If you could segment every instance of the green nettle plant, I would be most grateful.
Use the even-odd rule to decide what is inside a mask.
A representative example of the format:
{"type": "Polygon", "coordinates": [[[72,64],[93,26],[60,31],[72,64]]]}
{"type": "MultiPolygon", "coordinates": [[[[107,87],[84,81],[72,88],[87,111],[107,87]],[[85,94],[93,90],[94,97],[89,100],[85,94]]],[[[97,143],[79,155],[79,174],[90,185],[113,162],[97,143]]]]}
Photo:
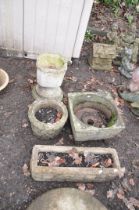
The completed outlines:
{"type": "Polygon", "coordinates": [[[102,2],[110,6],[114,7],[118,6],[117,7],[122,3],[125,3],[125,5],[130,6],[131,5],[135,5],[139,3],[139,0],[123,0],[125,1],[119,0],[100,0],[100,2],[102,2]]]}

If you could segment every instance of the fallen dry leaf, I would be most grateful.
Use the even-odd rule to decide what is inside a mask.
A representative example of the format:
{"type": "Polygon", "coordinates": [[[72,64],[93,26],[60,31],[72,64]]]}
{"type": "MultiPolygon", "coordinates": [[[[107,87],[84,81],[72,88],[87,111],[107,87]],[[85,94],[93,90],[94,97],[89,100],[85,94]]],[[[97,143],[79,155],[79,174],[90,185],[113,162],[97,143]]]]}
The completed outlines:
{"type": "Polygon", "coordinates": [[[125,191],[131,191],[131,188],[129,182],[127,178],[124,178],[121,184],[122,184],[123,187],[125,191]]]}
{"type": "Polygon", "coordinates": [[[69,153],[69,156],[73,158],[74,161],[73,161],[76,165],[80,165],[82,161],[82,156],[80,156],[76,148],[71,148],[73,149],[69,150],[68,155],[69,153]]]}
{"type": "Polygon", "coordinates": [[[85,191],[86,187],[85,184],[81,183],[77,183],[76,186],[77,186],[79,190],[84,191],[85,191]]]}
{"type": "Polygon", "coordinates": [[[35,82],[33,81],[35,80],[31,79],[26,80],[29,82],[27,83],[33,84],[35,82]]]}
{"type": "Polygon", "coordinates": [[[94,184],[88,183],[87,182],[86,187],[88,190],[92,190],[94,188],[94,184]]]}
{"type": "Polygon", "coordinates": [[[107,198],[114,198],[115,194],[114,195],[114,190],[108,190],[107,193],[107,198]]]}
{"type": "Polygon", "coordinates": [[[131,196],[129,200],[134,206],[139,208],[139,200],[136,199],[132,197],[131,196]]]}
{"type": "Polygon", "coordinates": [[[98,166],[99,166],[100,163],[98,162],[93,164],[92,163],[91,167],[96,168],[98,166]]]}
{"type": "Polygon", "coordinates": [[[126,207],[130,210],[135,210],[134,205],[133,206],[132,202],[129,202],[131,201],[126,198],[124,198],[123,201],[126,207]]]}
{"type": "Polygon", "coordinates": [[[47,162],[49,167],[56,167],[63,163],[65,163],[65,160],[57,156],[58,157],[54,157],[56,158],[51,162],[47,162]]]}
{"type": "Polygon", "coordinates": [[[117,195],[118,199],[123,200],[124,199],[124,195],[123,195],[118,192],[117,195]]]}
{"type": "Polygon", "coordinates": [[[112,166],[112,159],[110,158],[106,159],[104,162],[104,166],[107,168],[111,166],[112,166]]]}
{"type": "Polygon", "coordinates": [[[30,176],[30,172],[28,167],[26,163],[25,163],[22,168],[23,174],[26,176],[30,176]]]}
{"type": "Polygon", "coordinates": [[[22,126],[22,128],[25,128],[29,126],[28,123],[23,123],[22,126]]]}
{"type": "Polygon", "coordinates": [[[62,113],[60,112],[58,112],[56,118],[55,122],[59,121],[61,119],[62,115],[62,113]]]}
{"type": "Polygon", "coordinates": [[[118,97],[116,97],[115,100],[114,100],[116,105],[119,106],[124,106],[125,102],[124,100],[118,97]]]}
{"type": "Polygon", "coordinates": [[[74,162],[76,165],[80,165],[82,162],[82,157],[78,155],[75,159],[74,162]]]}
{"type": "Polygon", "coordinates": [[[131,186],[135,186],[135,183],[133,178],[131,178],[130,177],[129,182],[131,186]]]}
{"type": "Polygon", "coordinates": [[[121,188],[119,188],[117,194],[118,199],[123,200],[124,198],[124,194],[125,196],[123,189],[121,188]]]}
{"type": "Polygon", "coordinates": [[[69,80],[75,82],[77,81],[77,78],[74,76],[67,76],[63,79],[65,80],[69,80]]]}
{"type": "Polygon", "coordinates": [[[55,145],[59,146],[57,145],[63,145],[64,143],[64,139],[62,137],[55,145]]]}

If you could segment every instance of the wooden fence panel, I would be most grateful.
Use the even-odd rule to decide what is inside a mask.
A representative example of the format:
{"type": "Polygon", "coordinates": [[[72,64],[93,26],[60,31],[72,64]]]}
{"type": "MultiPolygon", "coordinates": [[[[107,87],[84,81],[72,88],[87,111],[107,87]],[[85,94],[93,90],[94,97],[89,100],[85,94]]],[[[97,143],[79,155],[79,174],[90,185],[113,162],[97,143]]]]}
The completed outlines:
{"type": "Polygon", "coordinates": [[[12,50],[22,51],[23,49],[23,0],[0,0],[0,47],[5,48],[12,50]]]}

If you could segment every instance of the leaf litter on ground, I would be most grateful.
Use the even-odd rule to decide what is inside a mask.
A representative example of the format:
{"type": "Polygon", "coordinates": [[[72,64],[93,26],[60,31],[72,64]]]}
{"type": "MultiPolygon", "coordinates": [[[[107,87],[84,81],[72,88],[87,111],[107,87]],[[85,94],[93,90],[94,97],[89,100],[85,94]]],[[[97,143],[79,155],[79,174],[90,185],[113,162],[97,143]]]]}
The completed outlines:
{"type": "Polygon", "coordinates": [[[131,192],[131,190],[132,190],[130,186],[134,187],[135,186],[135,182],[133,178],[127,179],[128,178],[124,178],[121,183],[118,187],[115,187],[115,189],[109,189],[107,192],[107,198],[110,199],[114,199],[116,195],[118,199],[123,201],[123,202],[128,209],[131,210],[135,210],[137,206],[138,209],[139,207],[139,200],[135,198],[131,197],[127,198],[126,195],[127,197],[127,192],[131,192]]]}
{"type": "Polygon", "coordinates": [[[78,188],[80,190],[90,194],[93,196],[95,195],[95,192],[94,185],[89,183],[90,184],[78,183],[76,185],[78,188]]]}

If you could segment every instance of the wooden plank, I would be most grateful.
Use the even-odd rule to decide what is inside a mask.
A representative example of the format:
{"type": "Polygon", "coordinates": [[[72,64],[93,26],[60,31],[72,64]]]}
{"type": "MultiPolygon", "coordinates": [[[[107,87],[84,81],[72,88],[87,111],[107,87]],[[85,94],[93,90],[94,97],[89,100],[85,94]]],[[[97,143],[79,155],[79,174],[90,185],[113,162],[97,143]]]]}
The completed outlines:
{"type": "Polygon", "coordinates": [[[92,7],[93,3],[94,0],[84,0],[84,5],[81,18],[79,26],[78,33],[77,35],[75,44],[73,52],[73,57],[75,58],[79,58],[83,42],[84,38],[84,37],[88,23],[92,7]]]}
{"type": "MultiPolygon", "coordinates": [[[[35,19],[36,12],[36,8],[37,0],[24,0],[24,49],[25,53],[26,51],[31,54],[33,53],[34,40],[35,34],[35,23],[36,17],[35,19]]],[[[42,1],[43,3],[43,0],[42,1]]]]}
{"type": "Polygon", "coordinates": [[[1,0],[0,5],[0,43],[0,47],[4,48],[8,48],[10,50],[22,51],[23,49],[23,9],[23,0],[11,0],[13,1],[5,0],[1,0]]]}
{"type": "Polygon", "coordinates": [[[74,46],[76,39],[79,26],[81,17],[84,4],[84,0],[73,0],[72,3],[72,7],[71,12],[69,18],[68,26],[65,38],[64,45],[63,54],[68,58],[72,57],[72,53],[73,53],[74,46]]]}
{"type": "Polygon", "coordinates": [[[82,12],[84,0],[41,0],[41,2],[38,0],[31,0],[29,1],[25,0],[24,9],[24,48],[27,52],[29,57],[30,57],[36,54],[37,55],[44,52],[54,53],[58,53],[68,58],[71,58],[74,46],[82,12]]]}

